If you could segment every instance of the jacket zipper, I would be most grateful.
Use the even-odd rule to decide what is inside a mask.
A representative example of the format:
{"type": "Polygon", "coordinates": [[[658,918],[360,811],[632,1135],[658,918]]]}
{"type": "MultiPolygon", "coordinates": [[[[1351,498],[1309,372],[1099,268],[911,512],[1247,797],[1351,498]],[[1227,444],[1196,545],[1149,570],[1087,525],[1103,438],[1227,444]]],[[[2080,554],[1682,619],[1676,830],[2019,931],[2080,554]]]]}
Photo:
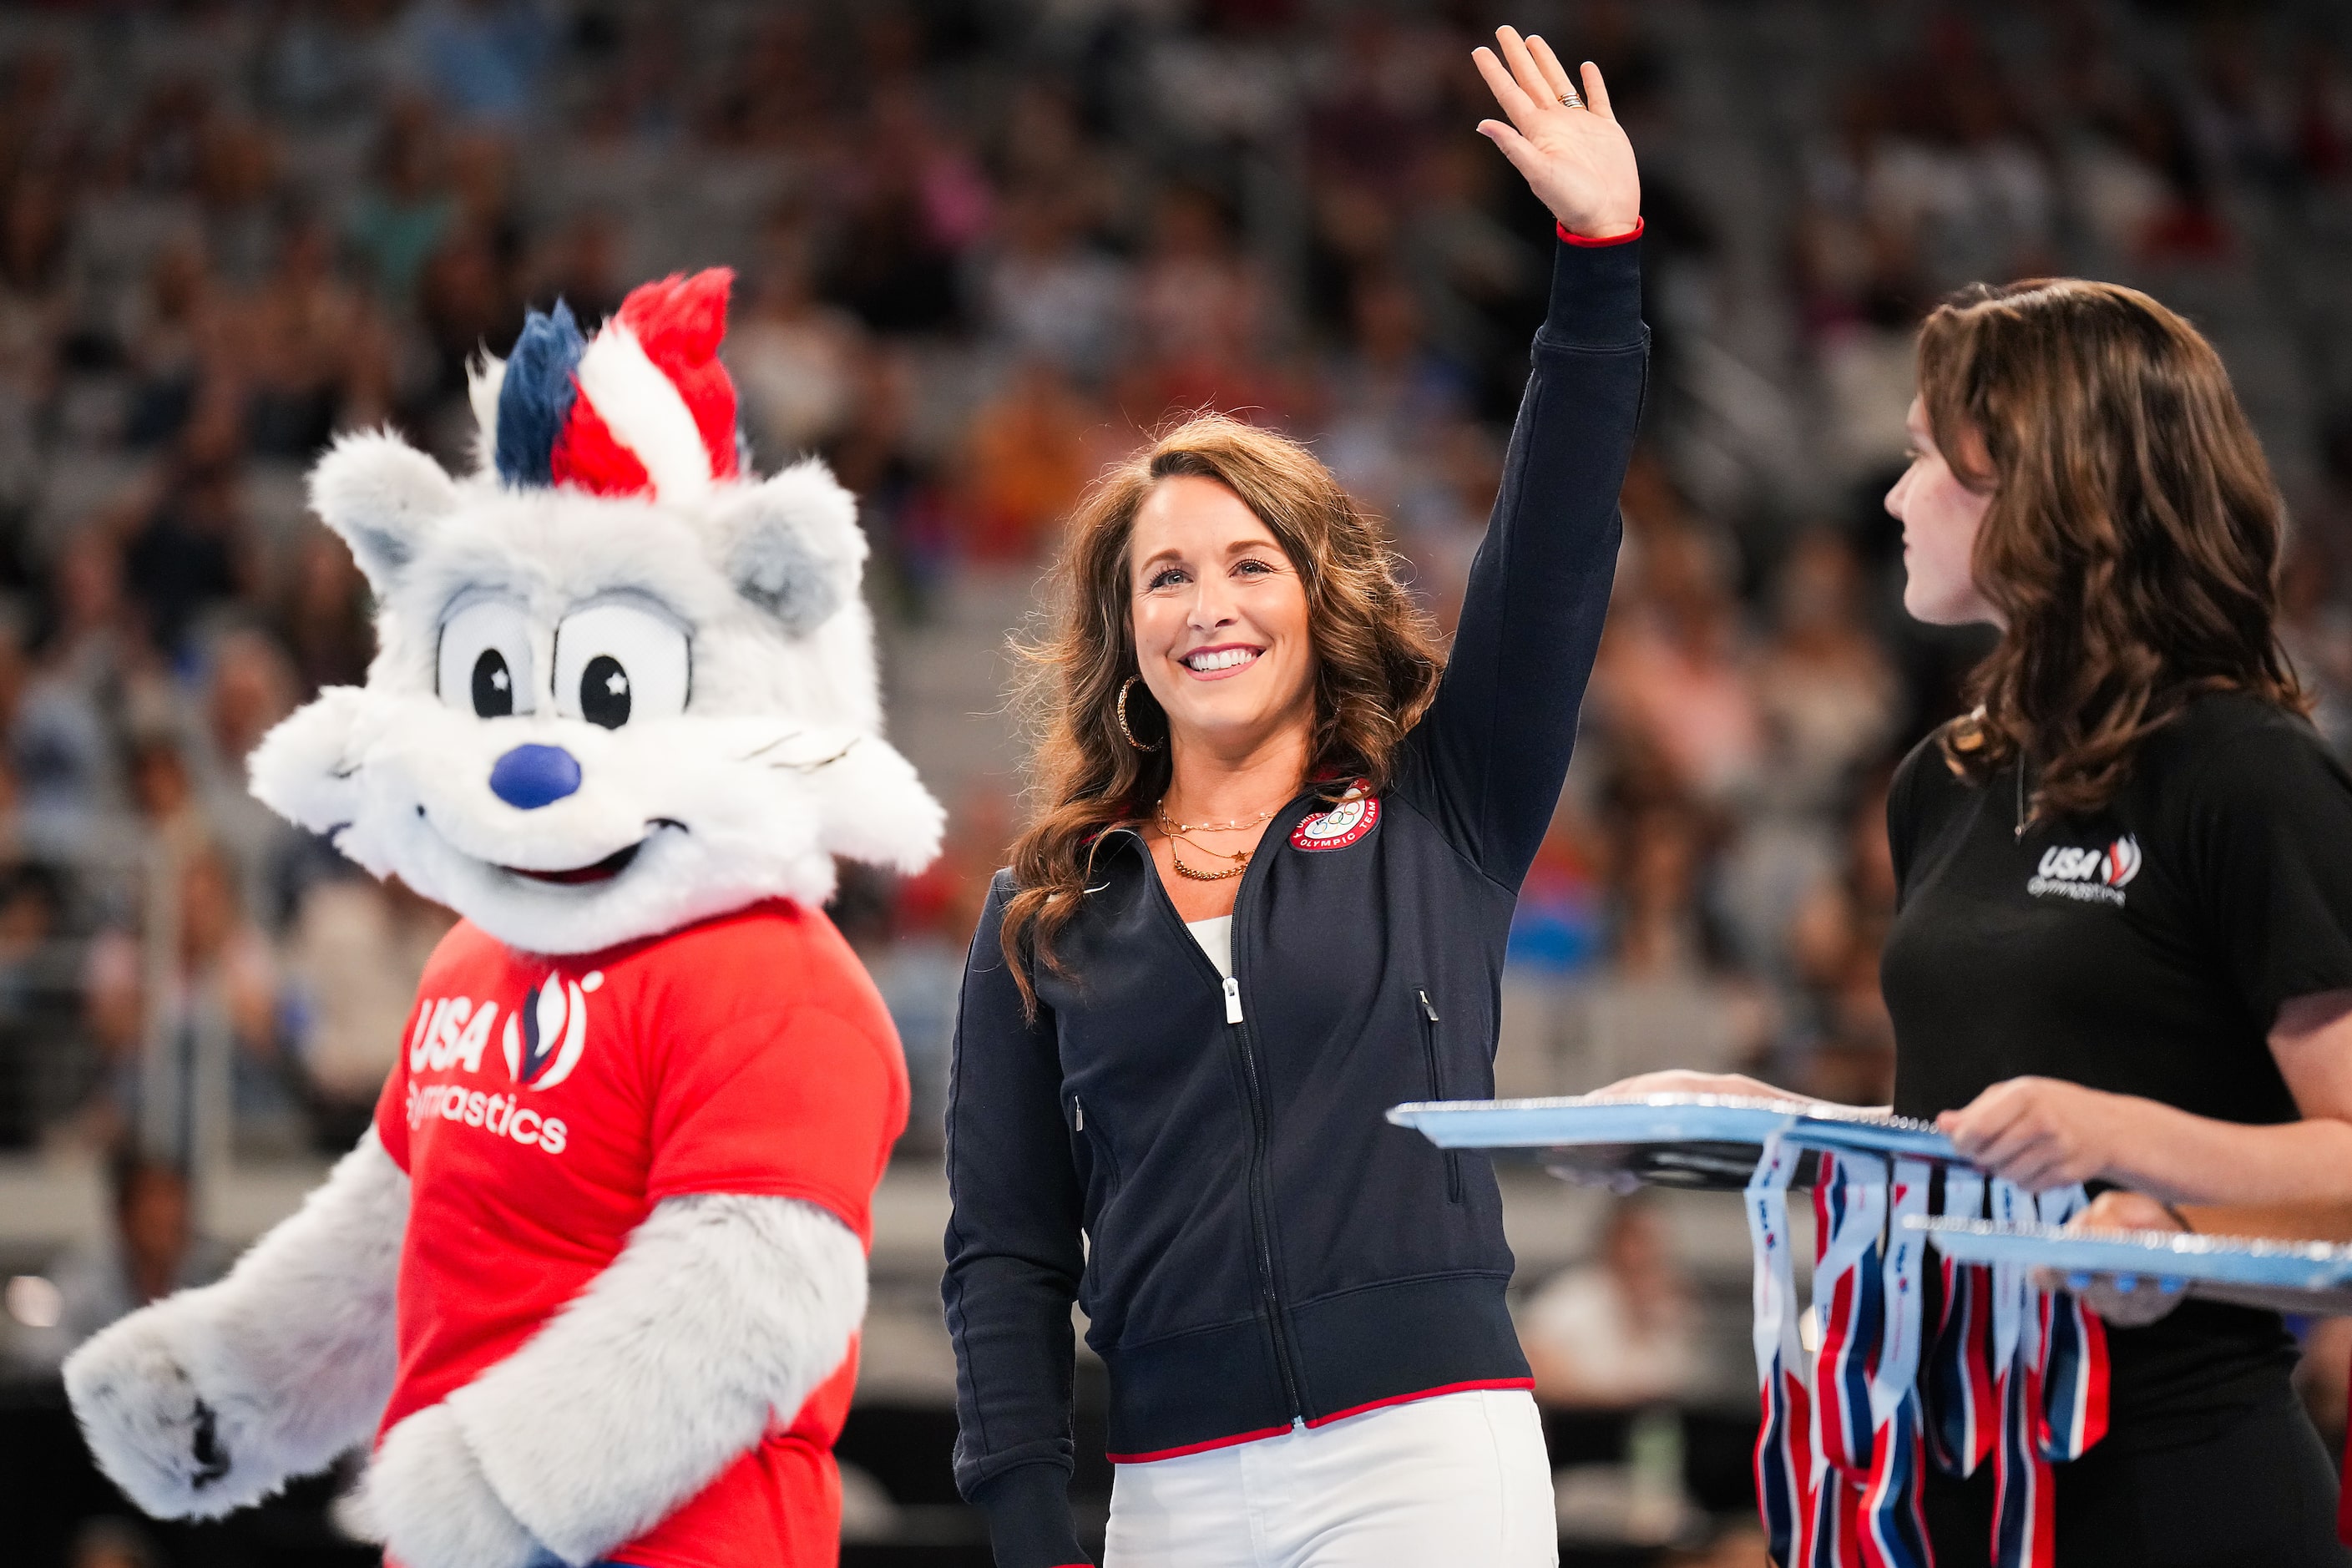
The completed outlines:
{"type": "MultiPolygon", "coordinates": [[[[1252,1126],[1252,1148],[1249,1176],[1249,1208],[1262,1296],[1266,1307],[1276,1361],[1293,1418],[1304,1419],[1305,1411],[1276,1279],[1265,1172],[1268,1158],[1269,1121],[1256,1057],[1245,1016],[1238,974],[1222,977],[1200,951],[1155,875],[1155,889],[1180,938],[1203,969],[1220,981],[1227,1026],[1234,1032],[1244,1072],[1252,1126]]],[[[1234,909],[1234,965],[1238,972],[1243,942],[1242,904],[1249,897],[1262,856],[1244,871],[1234,909]]],[[[1150,855],[1139,833],[1121,828],[1135,838],[1138,851],[1150,855]]],[[[1268,831],[1280,827],[1278,819],[1268,831]]]]}
{"type": "MultiPolygon", "coordinates": [[[[1430,1098],[1433,1100],[1444,1100],[1444,1092],[1440,1063],[1438,1033],[1439,1015],[1424,987],[1416,992],[1419,1006],[1420,1025],[1426,1066],[1430,1098]]],[[[1449,1201],[1458,1205],[1464,1198],[1460,1157],[1457,1152],[1449,1150],[1444,1153],[1449,1201]]]]}
{"type": "Polygon", "coordinates": [[[1278,1291],[1271,1250],[1265,1170],[1268,1147],[1267,1114],[1256,1059],[1244,1012],[1237,977],[1224,977],[1222,986],[1227,1024],[1234,1029],[1243,1062],[1250,1100],[1253,1142],[1250,1173],[1250,1209],[1254,1237],[1258,1250],[1262,1293],[1267,1307],[1269,1328],[1275,1342],[1276,1359],[1288,1404],[1295,1419],[1304,1416],[1278,1291]]]}

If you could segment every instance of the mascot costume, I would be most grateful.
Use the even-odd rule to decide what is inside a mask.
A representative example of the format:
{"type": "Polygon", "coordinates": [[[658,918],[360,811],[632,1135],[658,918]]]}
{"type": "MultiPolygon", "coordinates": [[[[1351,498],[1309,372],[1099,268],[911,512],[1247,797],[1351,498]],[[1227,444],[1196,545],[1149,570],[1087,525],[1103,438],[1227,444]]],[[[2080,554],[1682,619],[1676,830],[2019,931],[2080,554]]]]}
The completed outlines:
{"type": "Polygon", "coordinates": [[[935,856],[943,818],[905,760],[884,743],[854,500],[813,460],[762,481],[748,471],[719,345],[730,275],[719,270],[640,287],[590,342],[563,307],[530,318],[510,357],[477,369],[480,471],[459,480],[390,434],[343,437],[315,469],[313,505],[351,547],[377,596],[380,649],[364,689],[330,689],[268,735],[250,762],[256,795],[380,877],[393,875],[465,916],[433,956],[372,1131],[221,1283],[159,1301],[98,1335],[68,1363],[67,1387],[99,1461],[136,1503],[160,1516],[219,1516],[377,1436],[347,1515],[404,1568],[543,1568],[612,1560],[647,1568],[782,1568],[835,1561],[840,1488],[830,1453],[854,1384],[872,1194],[908,1110],[904,1060],[877,991],[824,914],[836,855],[912,871],[935,856]]]}

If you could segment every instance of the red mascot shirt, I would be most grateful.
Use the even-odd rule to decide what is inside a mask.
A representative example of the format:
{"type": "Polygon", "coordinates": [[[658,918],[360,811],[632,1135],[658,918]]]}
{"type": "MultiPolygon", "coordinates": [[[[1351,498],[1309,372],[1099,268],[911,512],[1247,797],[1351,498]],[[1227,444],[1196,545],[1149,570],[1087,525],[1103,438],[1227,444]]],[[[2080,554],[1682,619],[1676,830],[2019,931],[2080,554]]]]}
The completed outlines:
{"type": "MultiPolygon", "coordinates": [[[[402,1056],[375,1113],[383,1144],[412,1180],[412,1205],[398,1283],[399,1376],[381,1430],[440,1400],[508,1357],[610,1264],[657,1202],[705,1193],[786,1196],[822,1205],[871,1245],[870,1200],[908,1113],[908,1081],[896,1033],[873,983],[827,918],[773,902],[598,954],[551,959],[517,952],[463,921],[438,946],[423,977],[402,1056]]],[[[610,1554],[643,1568],[794,1568],[837,1560],[840,1481],[830,1453],[848,1408],[857,1363],[852,1352],[797,1412],[658,1527],[610,1554]]]]}

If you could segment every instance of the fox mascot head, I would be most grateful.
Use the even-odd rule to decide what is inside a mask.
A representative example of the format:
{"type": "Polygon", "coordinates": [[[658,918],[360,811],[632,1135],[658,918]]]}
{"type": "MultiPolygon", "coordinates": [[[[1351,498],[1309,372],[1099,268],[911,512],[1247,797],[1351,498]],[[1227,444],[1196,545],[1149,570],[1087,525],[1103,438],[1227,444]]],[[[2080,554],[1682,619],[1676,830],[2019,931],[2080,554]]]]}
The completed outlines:
{"type": "Polygon", "coordinates": [[[256,795],[378,876],[394,875],[513,947],[552,954],[593,952],[772,897],[818,907],[832,894],[835,855],[911,871],[936,855],[943,816],[906,761],[882,740],[870,622],[858,593],[866,548],[852,497],[813,458],[761,480],[747,465],[731,382],[718,357],[731,274],[718,269],[639,287],[591,340],[563,306],[530,316],[509,358],[479,365],[470,388],[483,460],[461,479],[390,433],[343,437],[312,474],[314,509],[349,544],[377,597],[380,648],[363,688],[331,688],[269,734],[249,763],[256,795]]]}

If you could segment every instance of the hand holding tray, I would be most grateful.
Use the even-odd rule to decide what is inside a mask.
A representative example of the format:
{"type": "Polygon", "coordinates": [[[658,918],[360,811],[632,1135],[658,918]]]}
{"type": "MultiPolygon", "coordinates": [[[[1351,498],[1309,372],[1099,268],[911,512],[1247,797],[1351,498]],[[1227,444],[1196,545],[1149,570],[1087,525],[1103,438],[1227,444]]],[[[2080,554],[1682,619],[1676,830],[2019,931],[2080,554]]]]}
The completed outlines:
{"type": "Polygon", "coordinates": [[[1856,1151],[1957,1163],[1960,1158],[1948,1138],[1928,1122],[1878,1113],[1830,1108],[1797,1100],[1688,1094],[1661,1094],[1630,1098],[1570,1097],[1496,1100],[1412,1102],[1390,1109],[1388,1121],[1420,1131],[1442,1149],[1527,1150],[1538,1155],[1547,1169],[1567,1179],[1629,1186],[1639,1182],[1690,1187],[1739,1189],[1754,1172],[1765,1140],[1775,1132],[1807,1150],[1856,1151]]]}

